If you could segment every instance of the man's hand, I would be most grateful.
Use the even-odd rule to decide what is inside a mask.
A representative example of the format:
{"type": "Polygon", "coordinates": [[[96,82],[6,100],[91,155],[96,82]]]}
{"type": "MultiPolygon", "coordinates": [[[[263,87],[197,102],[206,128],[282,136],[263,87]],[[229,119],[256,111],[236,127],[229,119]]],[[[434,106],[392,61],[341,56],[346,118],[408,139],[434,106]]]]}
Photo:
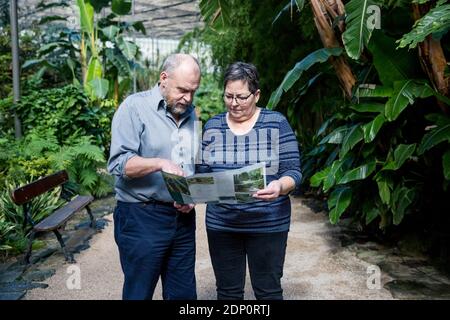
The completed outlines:
{"type": "Polygon", "coordinates": [[[160,165],[161,171],[180,176],[185,176],[185,174],[183,170],[176,164],[170,160],[164,159],[160,159],[160,165]]]}
{"type": "Polygon", "coordinates": [[[176,202],[174,202],[174,207],[178,209],[178,211],[182,212],[183,213],[189,213],[195,206],[195,204],[187,204],[183,205],[179,204],[176,202]]]}
{"type": "Polygon", "coordinates": [[[271,182],[270,182],[265,189],[262,189],[253,194],[253,197],[262,200],[268,201],[272,201],[279,197],[281,193],[282,188],[282,184],[279,180],[275,180],[271,182]]]}

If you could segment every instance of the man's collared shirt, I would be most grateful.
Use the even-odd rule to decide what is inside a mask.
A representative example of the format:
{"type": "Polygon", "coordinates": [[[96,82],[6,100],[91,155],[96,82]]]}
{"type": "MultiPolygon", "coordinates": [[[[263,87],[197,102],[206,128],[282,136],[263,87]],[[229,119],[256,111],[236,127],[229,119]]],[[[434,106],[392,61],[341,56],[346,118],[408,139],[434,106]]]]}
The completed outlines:
{"type": "Polygon", "coordinates": [[[116,177],[115,188],[117,200],[125,202],[142,202],[153,200],[169,202],[173,201],[164,183],[161,172],[155,172],[139,178],[130,178],[125,175],[125,166],[127,161],[134,156],[138,156],[146,158],[161,158],[171,160],[182,167],[187,176],[193,174],[195,170],[195,161],[199,145],[198,125],[193,105],[189,106],[185,113],[181,116],[178,123],[167,109],[158,84],[150,90],[134,94],[126,98],[115,113],[112,123],[112,137],[108,167],[108,171],[116,177]]]}

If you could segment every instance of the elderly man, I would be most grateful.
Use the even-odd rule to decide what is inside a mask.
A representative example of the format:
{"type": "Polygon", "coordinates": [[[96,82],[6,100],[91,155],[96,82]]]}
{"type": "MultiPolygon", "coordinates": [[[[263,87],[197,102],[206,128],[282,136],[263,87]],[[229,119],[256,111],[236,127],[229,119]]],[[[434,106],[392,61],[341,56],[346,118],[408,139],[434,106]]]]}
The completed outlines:
{"type": "Polygon", "coordinates": [[[164,299],[196,299],[195,264],[195,212],[192,205],[179,205],[173,201],[164,183],[161,170],[181,176],[193,174],[195,169],[193,149],[185,137],[195,137],[194,128],[196,117],[192,103],[194,94],[199,86],[201,74],[197,60],[190,55],[175,54],[168,57],[163,66],[159,83],[150,90],[131,95],[120,105],[114,116],[112,124],[112,139],[108,169],[116,178],[115,186],[117,205],[114,213],[115,239],[119,249],[121,265],[124,273],[123,299],[152,299],[157,280],[161,277],[164,299]]]}

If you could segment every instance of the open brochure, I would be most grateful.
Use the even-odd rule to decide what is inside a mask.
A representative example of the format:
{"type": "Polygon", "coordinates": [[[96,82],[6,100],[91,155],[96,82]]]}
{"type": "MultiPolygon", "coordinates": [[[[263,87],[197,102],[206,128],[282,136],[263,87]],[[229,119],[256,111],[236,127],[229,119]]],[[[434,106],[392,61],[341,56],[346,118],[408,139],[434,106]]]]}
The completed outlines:
{"type": "Polygon", "coordinates": [[[266,187],[266,181],[265,162],[260,163],[233,170],[228,170],[220,172],[198,174],[187,177],[183,177],[164,172],[162,174],[168,190],[174,201],[180,204],[199,203],[226,203],[231,204],[252,202],[257,200],[251,196],[257,191],[266,187]]]}

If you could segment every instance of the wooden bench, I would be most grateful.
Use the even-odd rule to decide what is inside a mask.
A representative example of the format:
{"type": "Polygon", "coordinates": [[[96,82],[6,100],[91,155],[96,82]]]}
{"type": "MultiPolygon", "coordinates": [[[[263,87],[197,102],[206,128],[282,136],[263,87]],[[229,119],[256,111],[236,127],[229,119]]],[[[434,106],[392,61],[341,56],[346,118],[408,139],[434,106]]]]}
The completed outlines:
{"type": "Polygon", "coordinates": [[[24,186],[18,188],[13,191],[11,197],[14,203],[18,205],[23,205],[24,221],[23,228],[25,229],[31,225],[27,252],[25,258],[25,263],[29,264],[32,248],[33,241],[37,233],[51,231],[55,234],[67,262],[71,263],[75,262],[73,255],[66,250],[64,242],[59,231],[75,213],[85,208],[89,215],[91,222],[90,226],[95,229],[95,221],[91,211],[88,205],[95,199],[91,196],[84,196],[78,195],[74,198],[70,200],[69,192],[65,190],[64,185],[69,179],[67,172],[64,170],[42,178],[24,186]],[[32,219],[30,212],[30,201],[36,197],[60,185],[62,186],[61,198],[68,201],[65,205],[57,209],[41,221],[37,223],[32,219]]]}

